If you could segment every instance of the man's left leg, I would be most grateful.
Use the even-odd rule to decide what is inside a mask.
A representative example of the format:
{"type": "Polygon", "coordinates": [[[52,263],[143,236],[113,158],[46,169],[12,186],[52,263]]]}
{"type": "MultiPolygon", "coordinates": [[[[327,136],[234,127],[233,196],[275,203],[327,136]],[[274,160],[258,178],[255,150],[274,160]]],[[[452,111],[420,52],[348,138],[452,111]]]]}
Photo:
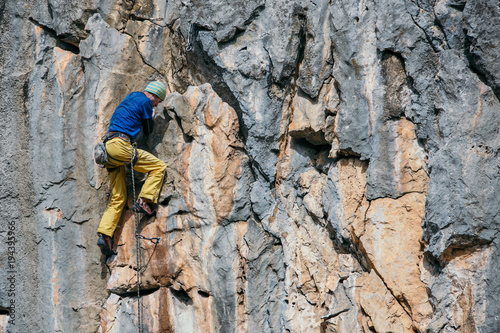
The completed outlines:
{"type": "Polygon", "coordinates": [[[126,202],[127,193],[125,180],[126,174],[125,165],[120,165],[108,172],[108,178],[109,178],[112,191],[112,195],[111,200],[106,209],[102,217],[97,233],[102,235],[98,241],[98,244],[105,255],[110,256],[114,254],[113,248],[111,240],[121,215],[124,206],[126,202]],[[103,244],[104,241],[107,244],[103,244]]]}

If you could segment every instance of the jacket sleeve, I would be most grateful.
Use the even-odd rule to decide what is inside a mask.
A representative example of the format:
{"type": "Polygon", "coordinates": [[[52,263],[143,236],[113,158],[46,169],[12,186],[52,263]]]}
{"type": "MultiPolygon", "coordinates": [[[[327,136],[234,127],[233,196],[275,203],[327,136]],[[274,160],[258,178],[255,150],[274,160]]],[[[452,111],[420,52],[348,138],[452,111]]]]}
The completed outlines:
{"type": "Polygon", "coordinates": [[[145,103],[143,105],[141,118],[142,124],[142,128],[145,135],[150,135],[153,131],[154,124],[153,117],[153,110],[152,103],[148,98],[145,103]]]}
{"type": "Polygon", "coordinates": [[[148,135],[152,133],[154,126],[154,122],[152,118],[147,118],[149,119],[142,119],[142,125],[143,131],[145,135],[148,135]]]}

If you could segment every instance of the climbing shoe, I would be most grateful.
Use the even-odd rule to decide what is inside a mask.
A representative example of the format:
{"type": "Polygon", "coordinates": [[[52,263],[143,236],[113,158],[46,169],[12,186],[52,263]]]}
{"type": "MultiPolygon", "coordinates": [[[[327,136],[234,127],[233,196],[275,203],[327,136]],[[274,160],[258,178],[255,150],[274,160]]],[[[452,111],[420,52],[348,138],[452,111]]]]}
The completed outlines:
{"type": "Polygon", "coordinates": [[[152,205],[144,200],[143,198],[139,198],[136,202],[132,207],[132,211],[136,212],[137,213],[141,213],[146,215],[150,217],[156,214],[156,213],[152,205]]]}
{"type": "Polygon", "coordinates": [[[97,243],[98,247],[99,246],[102,253],[104,255],[107,257],[110,257],[117,254],[117,253],[112,250],[112,246],[111,237],[100,234],[97,243]]]}

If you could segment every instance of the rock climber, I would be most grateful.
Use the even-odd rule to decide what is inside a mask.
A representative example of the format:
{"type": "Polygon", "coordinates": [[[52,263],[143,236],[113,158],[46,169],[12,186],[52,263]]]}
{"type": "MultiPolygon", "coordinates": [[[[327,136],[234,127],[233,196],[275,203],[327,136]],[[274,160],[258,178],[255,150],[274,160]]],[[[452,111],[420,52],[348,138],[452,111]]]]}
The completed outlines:
{"type": "Polygon", "coordinates": [[[112,197],[102,217],[97,231],[99,238],[97,244],[104,255],[109,256],[114,255],[112,238],[127,199],[126,178],[126,170],[125,165],[130,164],[133,158],[133,169],[139,172],[148,174],[137,200],[133,205],[132,210],[150,216],[155,214],[154,205],[157,201],[163,181],[166,168],[165,163],[150,153],[134,147],[133,142],[142,128],[145,135],[149,135],[153,129],[154,108],[165,99],[166,91],[165,85],[158,81],[148,83],[143,92],[132,92],[118,105],[111,118],[109,128],[104,140],[105,145],[108,156],[108,162],[106,166],[112,190],[112,197]]]}

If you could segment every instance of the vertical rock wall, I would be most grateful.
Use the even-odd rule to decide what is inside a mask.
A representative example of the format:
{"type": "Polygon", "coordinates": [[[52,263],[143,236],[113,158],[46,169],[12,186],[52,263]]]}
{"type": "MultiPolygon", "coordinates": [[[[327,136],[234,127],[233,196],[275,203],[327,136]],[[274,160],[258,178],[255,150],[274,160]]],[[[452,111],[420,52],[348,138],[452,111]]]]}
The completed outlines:
{"type": "MultiPolygon", "coordinates": [[[[143,332],[499,332],[500,326],[499,238],[500,214],[499,59],[500,8],[497,0],[378,1],[368,0],[183,1],[141,0],[64,1],[60,0],[8,0],[0,3],[0,104],[1,190],[0,199],[0,328],[2,332],[137,332],[137,272],[139,268],[143,332]],[[93,164],[92,147],[106,131],[114,108],[130,91],[141,91],[150,80],[165,81],[169,95],[156,111],[154,135],[137,139],[140,147],[153,152],[168,165],[156,218],[139,220],[139,232],[146,237],[161,237],[159,244],[141,239],[141,266],[137,268],[131,178],[129,182],[129,199],[115,234],[118,255],[106,261],[97,247],[95,232],[110,193],[105,171],[93,164]]],[[[136,175],[139,188],[145,175],[136,175]]]]}

